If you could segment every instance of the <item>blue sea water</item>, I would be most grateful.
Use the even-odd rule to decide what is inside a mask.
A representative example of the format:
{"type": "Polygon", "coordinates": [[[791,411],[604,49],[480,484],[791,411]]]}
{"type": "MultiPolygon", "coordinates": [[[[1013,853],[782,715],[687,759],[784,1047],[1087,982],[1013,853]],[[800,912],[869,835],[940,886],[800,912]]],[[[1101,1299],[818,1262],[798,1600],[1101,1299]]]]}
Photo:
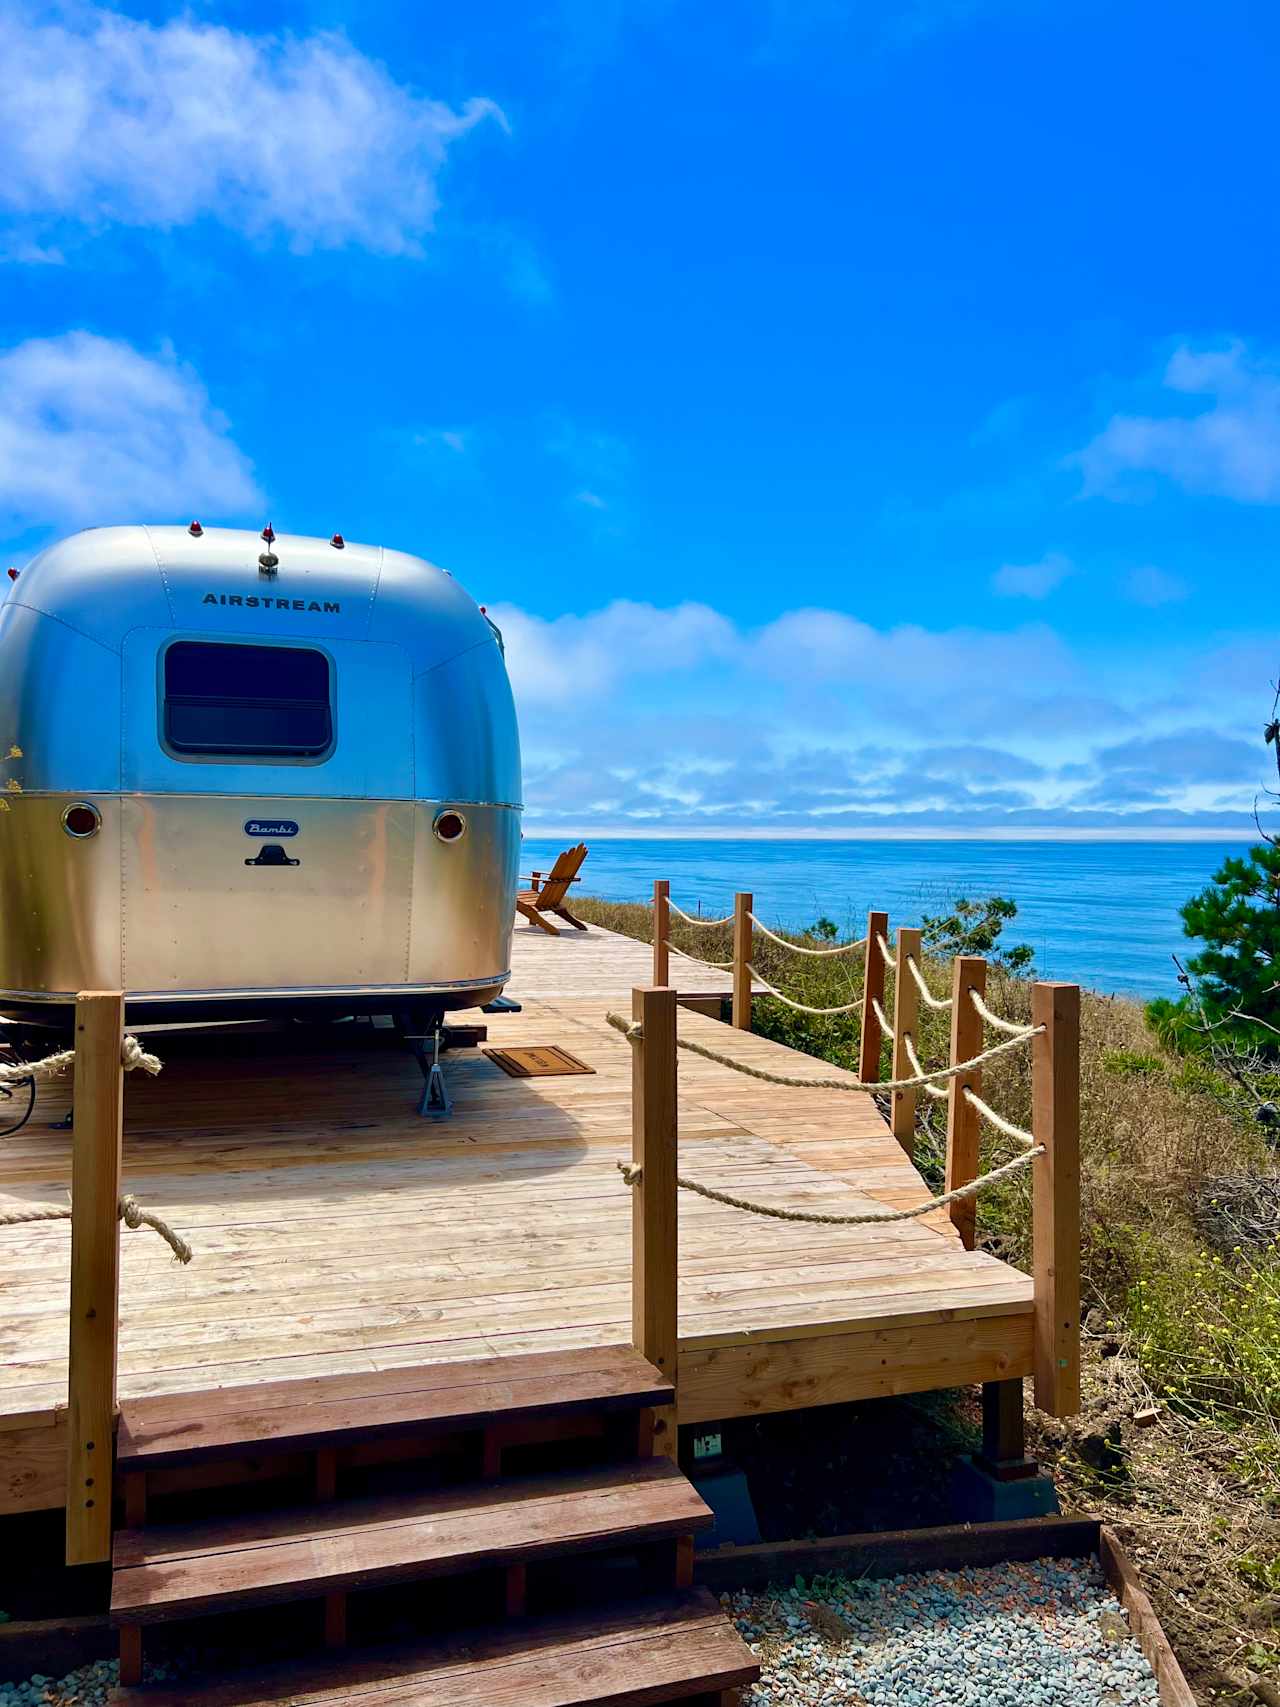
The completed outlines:
{"type": "MultiPolygon", "coordinates": [[[[600,837],[590,842],[581,891],[614,900],[648,900],[655,877],[670,879],[672,898],[687,910],[716,916],[731,911],[734,890],[752,891],[757,914],[770,923],[802,928],[825,914],[849,934],[862,934],[869,908],[888,910],[891,928],[941,910],[957,897],[1009,896],[1020,909],[1003,940],[1032,945],[1038,976],[1079,982],[1093,989],[1143,998],[1179,993],[1171,954],[1194,952],[1195,945],[1182,934],[1179,906],[1205,885],[1226,856],[1243,851],[1244,841],[894,840],[617,839],[600,837]]],[[[565,842],[532,836],[523,843],[522,870],[548,867],[565,842]]]]}

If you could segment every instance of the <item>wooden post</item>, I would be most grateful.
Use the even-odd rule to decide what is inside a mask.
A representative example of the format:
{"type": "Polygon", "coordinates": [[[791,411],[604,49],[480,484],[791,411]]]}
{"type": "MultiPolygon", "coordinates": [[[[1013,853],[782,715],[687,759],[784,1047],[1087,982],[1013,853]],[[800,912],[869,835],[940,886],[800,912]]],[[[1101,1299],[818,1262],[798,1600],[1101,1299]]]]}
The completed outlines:
{"type": "Polygon", "coordinates": [[[732,1024],[736,1029],[750,1030],[752,1021],[752,979],[749,967],[752,957],[752,923],[753,897],[751,893],[736,893],[734,903],[732,1024]]]}
{"type": "MultiPolygon", "coordinates": [[[[918,1026],[919,996],[918,987],[907,965],[907,957],[912,955],[919,966],[922,934],[919,928],[899,927],[896,944],[897,966],[895,983],[893,1063],[892,1078],[898,1079],[912,1076],[914,1070],[907,1054],[907,1038],[919,1049],[918,1026]]],[[[892,1092],[891,1129],[909,1158],[915,1154],[915,1120],[919,1090],[912,1088],[892,1092]]]]}
{"type": "MultiPolygon", "coordinates": [[[[633,1044],[632,1111],[632,1161],[640,1167],[639,1181],[632,1188],[632,1317],[634,1345],[673,1384],[678,1375],[678,1280],[676,992],[669,988],[633,989],[632,1018],[642,1024],[641,1038],[633,1044]]],[[[674,1407],[664,1407],[654,1412],[653,1452],[676,1459],[678,1442],[674,1407]]]]}
{"type": "Polygon", "coordinates": [[[873,1011],[873,999],[883,1004],[885,981],[885,962],[879,939],[888,937],[888,913],[872,911],[868,916],[865,957],[863,1008],[858,1078],[864,1082],[879,1081],[882,1029],[873,1011]]]}
{"type": "Polygon", "coordinates": [[[1059,983],[1035,983],[1032,994],[1032,1022],[1046,1029],[1032,1040],[1032,1128],[1037,1144],[1044,1144],[1047,1152],[1033,1162],[1033,1269],[1035,1293],[1034,1392],[1036,1406],[1054,1416],[1074,1415],[1080,1407],[1080,1229],[1079,1062],[1080,994],[1078,986],[1059,983]]]}
{"type": "Polygon", "coordinates": [[[123,1073],[122,1058],[124,998],[118,993],[82,993],[76,998],[74,1083],[66,1528],[66,1564],[97,1564],[111,1558],[119,1280],[119,1204],[122,1160],[123,1073]]]}
{"type": "MultiPolygon", "coordinates": [[[[977,1178],[980,1140],[980,1116],[963,1095],[965,1087],[980,1095],[982,1079],[980,1067],[951,1079],[949,1094],[945,1188],[948,1192],[977,1178]]],[[[984,1024],[971,999],[971,991],[985,997],[987,965],[980,956],[957,956],[953,963],[951,1043],[950,1064],[972,1059],[982,1052],[984,1041],[984,1024]]],[[[976,1200],[970,1197],[951,1204],[948,1211],[966,1249],[974,1249],[976,1226],[976,1200]]]]}
{"type": "Polygon", "coordinates": [[[653,892],[653,985],[666,986],[669,982],[669,936],[670,924],[669,901],[669,880],[655,880],[653,892]]]}

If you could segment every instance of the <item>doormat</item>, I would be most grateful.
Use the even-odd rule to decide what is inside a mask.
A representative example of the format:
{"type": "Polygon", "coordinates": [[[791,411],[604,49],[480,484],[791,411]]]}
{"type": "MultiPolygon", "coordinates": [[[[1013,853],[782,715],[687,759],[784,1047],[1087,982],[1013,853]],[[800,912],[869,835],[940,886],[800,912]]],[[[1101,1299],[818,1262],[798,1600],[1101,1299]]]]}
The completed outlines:
{"type": "Polygon", "coordinates": [[[495,1062],[511,1077],[560,1076],[566,1075],[593,1074],[595,1070],[560,1046],[535,1046],[507,1049],[487,1049],[482,1052],[495,1062]]]}

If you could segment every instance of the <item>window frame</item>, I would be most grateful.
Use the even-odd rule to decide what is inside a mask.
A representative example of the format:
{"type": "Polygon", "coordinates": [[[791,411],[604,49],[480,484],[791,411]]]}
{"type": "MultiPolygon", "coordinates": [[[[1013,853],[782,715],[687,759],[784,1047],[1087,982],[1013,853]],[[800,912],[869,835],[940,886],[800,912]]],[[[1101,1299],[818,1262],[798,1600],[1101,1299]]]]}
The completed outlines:
{"type": "Polygon", "coordinates": [[[310,767],[326,763],[334,754],[338,741],[337,672],[334,656],[326,647],[310,640],[257,637],[226,637],[187,633],[169,637],[159,651],[157,661],[157,731],[161,749],[176,762],[196,765],[310,767]],[[260,752],[228,749],[196,752],[185,750],[170,739],[169,730],[167,663],[169,653],[177,644],[278,651],[306,651],[323,658],[327,667],[329,736],[326,746],[316,753],[260,752]]]}

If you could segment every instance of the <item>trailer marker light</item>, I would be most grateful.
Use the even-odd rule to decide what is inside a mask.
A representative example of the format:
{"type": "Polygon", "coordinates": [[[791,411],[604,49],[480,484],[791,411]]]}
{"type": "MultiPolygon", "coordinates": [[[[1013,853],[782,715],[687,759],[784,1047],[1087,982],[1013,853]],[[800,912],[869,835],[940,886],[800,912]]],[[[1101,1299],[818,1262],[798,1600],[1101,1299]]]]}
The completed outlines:
{"type": "Polygon", "coordinates": [[[60,817],[65,832],[74,839],[86,839],[96,834],[101,825],[101,816],[96,807],[80,801],[66,807],[60,817]]]}
{"type": "Polygon", "coordinates": [[[269,521],[262,531],[261,537],[269,545],[273,542],[276,537],[269,521]]]}
{"type": "Polygon", "coordinates": [[[201,537],[204,531],[200,522],[193,519],[190,523],[188,529],[189,534],[194,537],[201,537]]]}
{"type": "Polygon", "coordinates": [[[331,546],[337,549],[343,549],[345,545],[344,537],[339,533],[334,532],[330,542],[331,546]]]}
{"type": "Polygon", "coordinates": [[[465,833],[466,823],[462,815],[455,811],[450,810],[439,813],[433,824],[434,833],[439,840],[447,844],[457,841],[465,833]]]}
{"type": "Polygon", "coordinates": [[[10,567],[7,572],[8,578],[12,581],[17,581],[20,571],[15,567],[10,567]]]}

